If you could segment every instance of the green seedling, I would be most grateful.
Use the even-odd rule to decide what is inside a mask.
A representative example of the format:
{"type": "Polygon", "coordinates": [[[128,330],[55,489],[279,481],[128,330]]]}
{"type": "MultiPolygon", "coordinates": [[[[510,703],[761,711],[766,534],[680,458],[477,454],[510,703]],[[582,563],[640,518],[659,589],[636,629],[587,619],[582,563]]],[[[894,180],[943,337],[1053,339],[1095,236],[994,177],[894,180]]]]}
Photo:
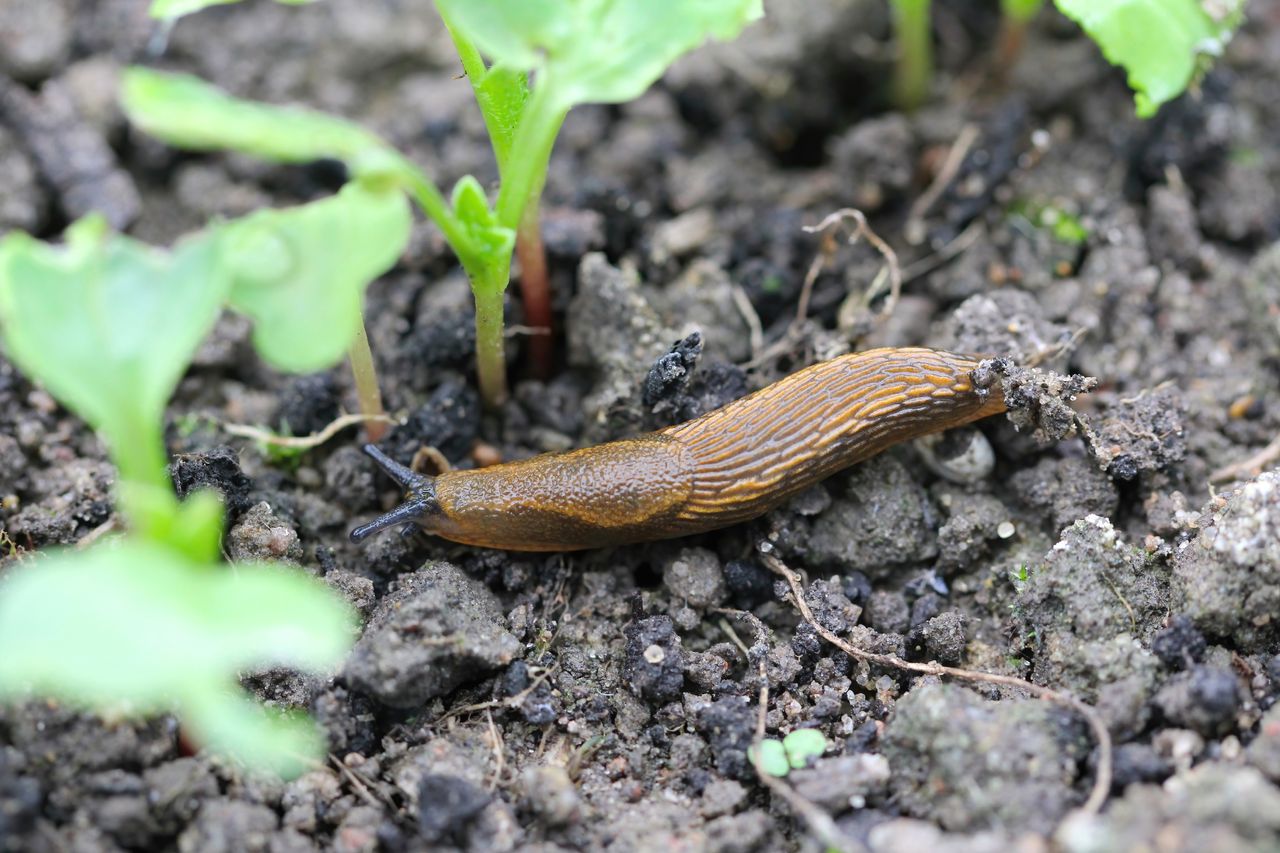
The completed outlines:
{"type": "Polygon", "coordinates": [[[97,544],[82,552],[62,550],[12,569],[0,582],[0,700],[33,695],[52,696],[114,716],[173,712],[193,738],[218,753],[235,756],[250,765],[289,776],[298,774],[324,752],[323,736],[306,717],[268,714],[236,684],[239,671],[275,664],[322,672],[335,668],[346,653],[352,632],[352,617],[345,605],[325,586],[297,572],[267,565],[217,565],[222,509],[217,499],[207,495],[183,504],[184,527],[202,535],[206,556],[200,560],[138,536],[97,544]]]}
{"type": "Polygon", "coordinates": [[[1056,241],[1072,247],[1082,246],[1088,239],[1089,231],[1078,217],[1051,204],[1039,204],[1028,201],[1021,201],[1009,206],[1009,216],[1027,227],[1047,230],[1056,241]]]}
{"type": "Polygon", "coordinates": [[[761,771],[775,777],[786,777],[792,769],[801,769],[825,752],[828,744],[824,736],[817,729],[800,729],[787,734],[782,740],[766,739],[761,741],[758,750],[755,745],[749,748],[748,757],[761,771]]]}
{"type": "Polygon", "coordinates": [[[934,64],[931,25],[931,0],[891,0],[897,44],[897,63],[894,80],[894,99],[899,108],[906,111],[912,111],[924,103],[927,98],[932,80],[934,64]]]}
{"type": "MultiPolygon", "coordinates": [[[[1159,106],[1183,93],[1222,51],[1243,18],[1243,0],[1225,0],[1220,3],[1206,3],[1199,0],[1054,0],[1058,10],[1081,26],[1112,64],[1123,66],[1135,98],[1137,116],[1146,118],[1155,114],[1159,106]]],[[[895,96],[901,109],[915,109],[927,95],[933,71],[928,0],[891,0],[899,44],[895,96]]],[[[1042,0],[1002,0],[1003,23],[999,51],[1000,67],[1007,68],[1020,51],[1026,28],[1043,4],[1042,0]]]]}
{"type": "Polygon", "coordinates": [[[204,336],[226,304],[254,319],[254,343],[265,358],[283,369],[309,372],[338,360],[358,324],[358,302],[365,283],[392,265],[409,233],[409,209],[402,193],[373,181],[356,181],[330,199],[211,226],[164,252],[110,232],[101,217],[86,218],[68,229],[64,246],[51,246],[19,232],[0,241],[0,334],[12,362],[100,432],[118,469],[117,503],[132,532],[121,542],[105,542],[82,552],[61,551],[14,570],[0,581],[0,696],[47,694],[105,711],[177,713],[201,742],[251,763],[293,774],[320,753],[318,735],[306,719],[269,719],[234,684],[241,668],[274,662],[326,670],[338,661],[352,640],[350,611],[331,590],[296,571],[260,566],[219,566],[223,508],[214,496],[199,494],[180,504],[169,481],[163,431],[165,406],[204,336]]]}
{"type": "Polygon", "coordinates": [[[538,229],[538,207],[554,142],[569,110],[582,103],[619,103],[641,95],[676,58],[710,38],[729,39],[763,12],[758,0],[439,0],[437,6],[451,35],[485,121],[500,176],[499,190],[492,204],[478,181],[467,175],[456,184],[448,201],[428,176],[376,137],[350,124],[315,112],[243,102],[191,78],[133,69],[126,75],[123,102],[131,121],[173,145],[200,150],[233,150],[283,162],[304,162],[326,157],[342,159],[355,174],[378,173],[402,187],[440,228],[470,279],[476,304],[477,372],[483,397],[493,407],[506,397],[503,303],[519,234],[528,319],[532,325],[549,323],[551,315],[538,229]]]}

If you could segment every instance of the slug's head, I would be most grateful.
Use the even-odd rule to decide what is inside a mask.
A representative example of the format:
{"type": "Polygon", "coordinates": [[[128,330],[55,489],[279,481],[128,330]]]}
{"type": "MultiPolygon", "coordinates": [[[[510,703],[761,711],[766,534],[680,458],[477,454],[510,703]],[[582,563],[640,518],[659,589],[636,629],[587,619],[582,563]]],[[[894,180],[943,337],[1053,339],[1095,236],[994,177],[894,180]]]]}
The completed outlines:
{"type": "Polygon", "coordinates": [[[355,528],[350,534],[351,541],[358,543],[378,531],[399,525],[404,525],[403,532],[407,535],[415,530],[415,526],[441,513],[435,490],[435,478],[417,473],[393,460],[372,444],[365,444],[363,449],[387,474],[406,490],[406,500],[398,506],[367,524],[355,528]]]}

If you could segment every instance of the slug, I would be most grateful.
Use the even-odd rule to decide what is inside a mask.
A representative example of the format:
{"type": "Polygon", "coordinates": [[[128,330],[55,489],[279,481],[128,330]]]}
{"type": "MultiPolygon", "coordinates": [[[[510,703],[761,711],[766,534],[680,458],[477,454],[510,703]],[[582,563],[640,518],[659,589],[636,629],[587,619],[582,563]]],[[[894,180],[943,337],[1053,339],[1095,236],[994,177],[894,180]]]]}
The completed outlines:
{"type": "Polygon", "coordinates": [[[713,530],[755,518],[814,483],[905,440],[964,424],[1006,410],[1002,394],[992,392],[997,379],[973,357],[920,348],[885,348],[847,355],[814,365],[693,420],[652,433],[568,452],[546,454],[481,469],[450,471],[433,477],[415,473],[368,444],[364,450],[409,493],[404,504],[350,533],[355,543],[384,528],[411,522],[442,538],[469,545],[517,551],[567,551],[678,537],[713,530]]]}

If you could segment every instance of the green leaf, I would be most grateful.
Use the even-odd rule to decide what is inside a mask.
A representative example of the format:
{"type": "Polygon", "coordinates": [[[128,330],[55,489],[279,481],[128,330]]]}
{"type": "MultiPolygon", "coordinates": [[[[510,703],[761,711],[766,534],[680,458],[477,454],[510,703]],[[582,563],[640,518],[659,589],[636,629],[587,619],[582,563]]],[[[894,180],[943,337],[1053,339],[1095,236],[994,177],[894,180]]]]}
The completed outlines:
{"type": "Polygon", "coordinates": [[[0,321],[8,354],[26,374],[42,383],[53,396],[104,434],[123,478],[158,487],[168,486],[161,433],[164,407],[204,336],[211,330],[226,294],[226,277],[219,272],[218,240],[205,233],[180,242],[168,253],[108,232],[104,219],[92,215],[67,229],[65,246],[53,246],[17,232],[0,241],[0,321]]]}
{"type": "Polygon", "coordinates": [[[192,560],[168,548],[138,538],[100,544],[83,552],[61,551],[12,569],[0,579],[0,696],[49,695],[99,710],[143,714],[171,711],[189,721],[210,746],[227,750],[245,763],[285,772],[297,771],[300,757],[316,757],[317,734],[305,732],[298,723],[283,723],[262,717],[236,684],[240,671],[268,665],[283,665],[323,671],[337,666],[353,641],[353,617],[347,605],[324,585],[295,570],[265,565],[223,566],[192,560]]]}
{"type": "Polygon", "coordinates": [[[1241,20],[1242,0],[1227,0],[1224,14],[1212,15],[1200,0],[1054,0],[1061,12],[1079,24],[1098,45],[1109,62],[1125,68],[1130,88],[1134,90],[1137,114],[1144,118],[1154,115],[1159,106],[1181,94],[1209,58],[1220,54],[1241,20]]]}
{"type": "Polygon", "coordinates": [[[788,760],[787,752],[781,741],[774,739],[767,739],[760,742],[758,750],[755,745],[748,748],[748,758],[759,767],[761,771],[775,777],[785,777],[790,772],[791,766],[788,760]]]}
{"type": "MultiPolygon", "coordinates": [[[[149,10],[150,17],[158,19],[175,19],[214,5],[225,5],[241,1],[239,0],[153,0],[149,10]]],[[[315,0],[277,0],[277,2],[287,5],[304,5],[315,0]]]]}
{"type": "MultiPolygon", "coordinates": [[[[466,175],[455,184],[451,200],[454,215],[468,237],[469,247],[458,252],[464,263],[496,263],[509,259],[514,247],[516,236],[515,231],[500,224],[497,214],[490,205],[482,187],[474,177],[466,175]]],[[[473,289],[482,283],[473,276],[472,281],[473,289]]]]}
{"type": "Polygon", "coordinates": [[[623,102],[641,95],[677,58],[710,38],[733,39],[746,24],[762,15],[761,0],[436,0],[444,15],[499,66],[517,71],[537,71],[544,77],[534,82],[538,87],[554,80],[562,108],[586,102],[623,102]]]}
{"type": "Polygon", "coordinates": [[[810,759],[820,757],[827,747],[827,742],[822,733],[815,729],[800,729],[791,732],[783,738],[782,745],[785,750],[790,767],[796,769],[804,768],[808,764],[810,759]]]}
{"type": "Polygon", "coordinates": [[[523,72],[504,68],[495,68],[489,70],[474,88],[476,98],[484,116],[496,157],[501,167],[505,167],[524,106],[528,99],[527,75],[523,72]]]}
{"type": "Polygon", "coordinates": [[[199,701],[190,701],[184,705],[182,719],[197,741],[216,753],[236,757],[248,764],[274,772],[284,778],[292,778],[313,767],[324,755],[327,744],[323,734],[309,717],[299,712],[281,712],[265,708],[236,687],[203,692],[199,701]]]}
{"type": "Polygon", "coordinates": [[[341,360],[361,325],[361,297],[368,284],[396,263],[408,242],[412,219],[407,200],[399,190],[374,188],[355,181],[330,198],[282,210],[265,210],[223,226],[225,262],[233,280],[229,299],[231,306],[254,319],[254,343],[262,357],[280,369],[302,373],[319,371],[341,360]]]}
{"type": "Polygon", "coordinates": [[[134,66],[123,73],[121,104],[132,123],[172,145],[193,150],[231,150],[285,163],[304,163],[326,158],[340,159],[357,175],[396,173],[403,168],[403,159],[377,136],[353,124],[322,113],[298,107],[268,105],[236,98],[194,76],[164,73],[134,66]]]}

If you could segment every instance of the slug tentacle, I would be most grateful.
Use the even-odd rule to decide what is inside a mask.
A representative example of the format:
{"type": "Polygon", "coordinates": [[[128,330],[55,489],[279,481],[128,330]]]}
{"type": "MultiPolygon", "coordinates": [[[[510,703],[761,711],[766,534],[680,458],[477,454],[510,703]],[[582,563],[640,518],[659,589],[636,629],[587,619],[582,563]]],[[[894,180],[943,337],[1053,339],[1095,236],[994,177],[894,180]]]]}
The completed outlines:
{"type": "Polygon", "coordinates": [[[365,444],[362,449],[369,456],[398,484],[407,490],[407,501],[367,524],[356,527],[350,534],[350,541],[358,543],[374,533],[401,524],[409,525],[406,533],[413,530],[412,525],[423,524],[427,518],[441,513],[435,490],[435,478],[415,472],[389,457],[373,444],[365,444]]]}

